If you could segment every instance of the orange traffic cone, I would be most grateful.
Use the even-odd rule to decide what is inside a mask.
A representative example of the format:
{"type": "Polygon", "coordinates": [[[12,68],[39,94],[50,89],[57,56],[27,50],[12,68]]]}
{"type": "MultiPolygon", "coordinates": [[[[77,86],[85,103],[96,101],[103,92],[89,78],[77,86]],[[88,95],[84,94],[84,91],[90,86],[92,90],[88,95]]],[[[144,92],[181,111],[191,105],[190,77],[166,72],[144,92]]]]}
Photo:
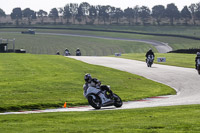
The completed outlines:
{"type": "Polygon", "coordinates": [[[67,103],[65,102],[63,107],[66,108],[67,107],[67,103]]]}

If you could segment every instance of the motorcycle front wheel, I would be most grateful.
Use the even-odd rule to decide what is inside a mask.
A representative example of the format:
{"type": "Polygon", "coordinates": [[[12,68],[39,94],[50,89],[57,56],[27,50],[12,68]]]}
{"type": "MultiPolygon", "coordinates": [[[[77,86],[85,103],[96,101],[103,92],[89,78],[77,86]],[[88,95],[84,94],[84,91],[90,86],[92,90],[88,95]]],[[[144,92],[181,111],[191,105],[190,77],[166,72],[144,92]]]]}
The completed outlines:
{"type": "Polygon", "coordinates": [[[122,100],[121,99],[117,94],[113,94],[114,100],[114,106],[117,107],[117,108],[122,106],[123,104],[122,100]]]}
{"type": "Polygon", "coordinates": [[[96,109],[100,109],[101,107],[102,102],[99,96],[97,95],[89,95],[88,97],[88,101],[91,106],[96,109]],[[95,97],[95,98],[94,99],[94,97],[95,97]]]}

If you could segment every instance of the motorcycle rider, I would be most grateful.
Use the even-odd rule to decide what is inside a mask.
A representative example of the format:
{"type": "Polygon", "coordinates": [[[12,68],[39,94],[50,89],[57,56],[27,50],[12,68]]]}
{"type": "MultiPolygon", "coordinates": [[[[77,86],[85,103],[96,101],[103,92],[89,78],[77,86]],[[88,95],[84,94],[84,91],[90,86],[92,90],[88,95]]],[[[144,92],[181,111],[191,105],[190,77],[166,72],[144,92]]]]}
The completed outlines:
{"type": "Polygon", "coordinates": [[[89,87],[93,87],[97,89],[101,89],[102,91],[106,90],[109,94],[110,97],[114,96],[113,95],[113,93],[107,85],[101,85],[101,81],[97,80],[99,79],[93,78],[92,78],[90,74],[85,74],[84,78],[85,82],[84,86],[83,84],[84,94],[86,94],[87,90],[89,87]]]}
{"type": "Polygon", "coordinates": [[[69,50],[66,48],[64,52],[65,57],[66,56],[69,56],[70,54],[69,50]]]}
{"type": "Polygon", "coordinates": [[[147,59],[149,55],[153,55],[153,59],[155,57],[154,52],[153,53],[152,48],[150,48],[148,52],[147,52],[145,56],[146,56],[146,61],[147,63],[147,59]]]}
{"type": "Polygon", "coordinates": [[[76,52],[76,56],[81,56],[81,52],[79,48],[77,48],[76,52]]]}
{"type": "Polygon", "coordinates": [[[60,52],[58,51],[57,50],[56,55],[60,55],[60,52]]]}
{"type": "Polygon", "coordinates": [[[196,55],[197,55],[195,59],[195,67],[197,70],[197,60],[200,59],[200,52],[197,52],[196,55]]]}

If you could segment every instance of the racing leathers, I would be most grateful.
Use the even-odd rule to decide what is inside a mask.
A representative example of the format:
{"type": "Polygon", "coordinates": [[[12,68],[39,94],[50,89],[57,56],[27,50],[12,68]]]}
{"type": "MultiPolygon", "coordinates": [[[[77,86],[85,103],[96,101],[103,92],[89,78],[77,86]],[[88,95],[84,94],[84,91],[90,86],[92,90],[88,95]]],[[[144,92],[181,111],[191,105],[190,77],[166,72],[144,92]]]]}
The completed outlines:
{"type": "Polygon", "coordinates": [[[103,91],[106,90],[109,94],[111,97],[113,94],[113,93],[107,85],[101,85],[101,83],[98,79],[94,78],[90,81],[92,82],[87,82],[83,85],[84,93],[84,97],[87,92],[87,89],[90,87],[95,87],[93,88],[99,89],[103,91]]]}
{"type": "Polygon", "coordinates": [[[146,53],[145,57],[146,55],[146,61],[147,63],[147,59],[149,55],[153,55],[153,59],[155,57],[154,52],[151,50],[150,50],[146,53]]]}
{"type": "Polygon", "coordinates": [[[195,59],[195,67],[197,70],[198,61],[200,61],[200,55],[197,55],[195,59]]]}

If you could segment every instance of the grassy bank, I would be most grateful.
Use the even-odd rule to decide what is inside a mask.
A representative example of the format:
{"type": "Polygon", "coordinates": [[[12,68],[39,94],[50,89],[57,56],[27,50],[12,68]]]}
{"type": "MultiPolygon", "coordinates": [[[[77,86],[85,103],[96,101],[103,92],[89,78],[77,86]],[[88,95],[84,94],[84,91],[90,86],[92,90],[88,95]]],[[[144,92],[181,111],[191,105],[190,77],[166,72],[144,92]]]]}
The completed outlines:
{"type": "Polygon", "coordinates": [[[3,111],[35,109],[62,107],[64,102],[67,102],[69,106],[74,106],[79,105],[88,104],[86,99],[82,95],[83,92],[82,87],[84,83],[83,76],[84,78],[85,73],[91,73],[92,76],[97,78],[101,80],[102,84],[106,84],[110,85],[114,92],[120,95],[120,96],[124,101],[141,99],[147,97],[170,94],[175,94],[175,91],[171,88],[162,84],[151,81],[139,76],[134,75],[129,73],[116,70],[109,68],[91,65],[65,57],[61,56],[53,55],[43,55],[21,54],[0,54],[0,104],[0,111],[3,112],[3,111]]]}
{"type": "MultiPolygon", "coordinates": [[[[40,34],[33,35],[17,33],[0,33],[0,36],[3,38],[11,39],[15,38],[16,39],[15,44],[16,49],[23,48],[29,53],[36,54],[50,54],[54,55],[58,50],[62,55],[64,51],[67,47],[69,49],[72,55],[75,55],[76,48],[80,48],[82,55],[91,55],[95,56],[104,55],[115,55],[113,54],[117,52],[126,53],[140,53],[146,51],[151,47],[156,51],[158,51],[152,46],[144,43],[136,42],[125,41],[115,40],[102,39],[94,38],[83,37],[79,37],[56,35],[38,35],[40,34]]],[[[12,42],[9,46],[10,49],[12,49],[12,42]]],[[[51,31],[47,31],[49,32],[53,32],[52,29],[51,31]]],[[[58,31],[57,31],[57,33],[62,33],[58,31]]],[[[70,32],[66,32],[64,33],[68,33],[70,32]]],[[[93,34],[92,32],[91,35],[93,34]]]]}
{"type": "MultiPolygon", "coordinates": [[[[16,38],[16,48],[25,48],[29,53],[40,54],[55,54],[57,50],[63,52],[65,48],[69,48],[73,55],[75,50],[79,47],[82,51],[84,55],[112,55],[119,52],[124,53],[143,53],[147,51],[150,47],[154,47],[151,45],[137,42],[122,41],[114,40],[109,40],[93,38],[86,38],[66,36],[44,35],[26,35],[19,33],[18,34],[14,33],[2,33],[0,32],[0,36],[4,38],[16,38]]],[[[200,46],[200,45],[199,41],[195,40],[181,38],[175,37],[169,37],[153,36],[147,35],[129,34],[123,33],[101,32],[88,31],[66,30],[51,30],[37,29],[35,33],[40,32],[63,33],[74,34],[88,35],[92,35],[112,37],[120,38],[137,39],[157,40],[162,42],[167,43],[175,50],[178,49],[199,48],[200,46]]],[[[2,29],[1,31],[21,31],[26,29],[2,29]]],[[[156,52],[155,47],[154,49],[156,52]]]]}
{"type": "MultiPolygon", "coordinates": [[[[38,25],[33,25],[36,27],[41,27],[58,28],[71,28],[88,29],[92,29],[107,30],[111,30],[128,31],[138,32],[147,33],[152,33],[169,34],[173,34],[182,35],[193,36],[200,37],[200,27],[198,26],[140,26],[116,25],[42,25],[44,26],[38,25]]],[[[0,30],[4,30],[4,28],[3,28],[0,30]]]]}
{"type": "MultiPolygon", "coordinates": [[[[195,66],[195,59],[196,55],[194,54],[184,54],[168,53],[163,53],[165,54],[160,53],[156,53],[155,55],[155,59],[154,63],[159,64],[175,66],[183,67],[194,68],[195,66]],[[164,57],[166,58],[166,62],[157,62],[157,58],[159,57],[164,57]]],[[[143,53],[139,53],[137,54],[123,54],[123,55],[119,57],[121,58],[132,59],[134,60],[145,61],[145,53],[141,54],[143,53]]]]}
{"type": "Polygon", "coordinates": [[[0,121],[1,125],[0,132],[7,133],[36,132],[47,132],[45,133],[54,132],[69,132],[94,133],[92,132],[100,133],[104,132],[113,133],[132,133],[139,132],[151,133],[155,132],[164,133],[175,132],[188,133],[199,132],[200,128],[200,124],[199,120],[200,114],[200,105],[191,105],[189,106],[179,106],[167,107],[145,108],[140,109],[118,110],[102,111],[80,112],[51,113],[34,114],[24,115],[10,115],[0,116],[0,121]]]}

